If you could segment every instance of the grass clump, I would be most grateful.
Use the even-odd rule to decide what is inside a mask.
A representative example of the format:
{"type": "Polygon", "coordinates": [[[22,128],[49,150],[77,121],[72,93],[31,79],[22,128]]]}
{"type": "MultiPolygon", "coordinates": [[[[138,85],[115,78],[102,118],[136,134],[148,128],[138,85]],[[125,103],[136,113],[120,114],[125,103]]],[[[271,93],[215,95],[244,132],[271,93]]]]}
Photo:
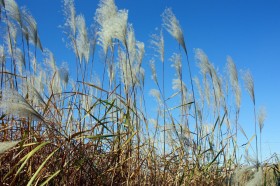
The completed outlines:
{"type": "MultiPolygon", "coordinates": [[[[0,182],[4,185],[173,185],[220,185],[265,183],[271,185],[279,183],[279,161],[276,156],[268,161],[259,161],[254,86],[251,74],[245,73],[246,86],[253,101],[255,118],[255,135],[249,139],[239,123],[239,117],[241,101],[241,92],[239,74],[232,58],[227,58],[228,75],[222,75],[201,49],[195,49],[195,55],[200,74],[191,71],[187,48],[182,29],[177,19],[171,9],[166,9],[162,15],[163,21],[163,28],[175,38],[184,51],[175,51],[171,57],[165,56],[164,30],[152,35],[150,43],[155,53],[150,63],[152,78],[155,84],[149,94],[157,100],[157,111],[153,115],[149,107],[152,100],[145,92],[146,79],[143,64],[145,60],[145,44],[136,39],[133,26],[128,21],[128,11],[118,9],[113,0],[101,0],[95,13],[94,22],[90,27],[91,33],[82,14],[77,14],[73,0],[63,0],[65,23],[63,27],[67,38],[67,46],[72,49],[75,69],[70,71],[67,63],[57,64],[54,53],[44,48],[41,42],[36,21],[26,8],[20,8],[14,0],[0,0],[1,36],[0,54],[1,74],[0,112],[1,125],[0,132],[0,152],[0,182]],[[237,138],[240,131],[248,140],[244,154],[249,162],[249,150],[254,149],[251,145],[251,140],[256,139],[255,163],[253,167],[240,168],[241,154],[237,138]],[[165,75],[167,59],[171,60],[175,75],[171,85],[167,86],[168,79],[165,75]],[[186,55],[189,83],[184,81],[184,64],[182,55],[186,55]],[[235,113],[231,114],[231,103],[234,103],[235,113]],[[95,56],[96,51],[101,51],[102,56],[95,56]],[[100,61],[102,67],[96,65],[95,61],[100,61]],[[163,64],[158,67],[157,60],[163,64]],[[157,75],[160,68],[162,76],[157,75]],[[172,91],[166,88],[172,86],[172,91]],[[194,78],[192,74],[197,74],[194,78]]],[[[265,119],[265,111],[260,109],[258,120],[261,135],[265,119]]]]}

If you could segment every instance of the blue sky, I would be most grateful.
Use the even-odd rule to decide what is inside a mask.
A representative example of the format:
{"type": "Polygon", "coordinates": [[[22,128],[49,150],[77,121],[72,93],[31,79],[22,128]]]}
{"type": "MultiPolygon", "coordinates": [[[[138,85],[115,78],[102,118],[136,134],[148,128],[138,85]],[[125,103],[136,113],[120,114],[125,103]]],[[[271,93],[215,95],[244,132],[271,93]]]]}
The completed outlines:
{"type": "MultiPolygon", "coordinates": [[[[133,24],[136,36],[138,40],[148,43],[149,35],[155,33],[155,28],[161,26],[161,18],[160,16],[166,7],[171,7],[176,16],[179,20],[184,33],[190,57],[192,70],[198,73],[198,69],[195,64],[193,48],[202,48],[208,56],[211,62],[222,71],[225,64],[227,55],[230,55],[236,63],[238,69],[250,69],[253,75],[255,82],[255,89],[257,110],[260,106],[265,106],[267,111],[267,117],[263,131],[263,151],[264,157],[268,157],[271,153],[275,152],[280,153],[280,125],[279,121],[280,113],[280,84],[279,86],[280,77],[280,1],[276,0],[253,0],[217,0],[213,1],[199,0],[140,0],[115,0],[119,9],[129,9],[129,21],[133,24]]],[[[50,49],[54,54],[58,62],[69,61],[73,55],[70,50],[65,48],[65,44],[62,40],[64,36],[60,27],[64,22],[62,7],[62,2],[58,0],[54,1],[44,0],[18,0],[20,6],[25,5],[30,11],[38,23],[39,33],[44,47],[50,49]]],[[[244,89],[243,85],[240,123],[250,138],[253,134],[254,125],[253,122],[253,106],[247,93],[244,89]]],[[[93,22],[93,18],[98,1],[97,0],[91,1],[80,0],[76,2],[77,12],[85,15],[88,26],[93,22]]],[[[178,51],[178,44],[165,32],[166,54],[167,60],[172,53],[178,51]]],[[[151,56],[151,51],[146,48],[146,67],[151,56]]],[[[173,71],[168,74],[173,78],[173,71]]],[[[152,89],[152,84],[147,86],[152,89]]],[[[150,81],[148,74],[147,81],[150,81]]]]}

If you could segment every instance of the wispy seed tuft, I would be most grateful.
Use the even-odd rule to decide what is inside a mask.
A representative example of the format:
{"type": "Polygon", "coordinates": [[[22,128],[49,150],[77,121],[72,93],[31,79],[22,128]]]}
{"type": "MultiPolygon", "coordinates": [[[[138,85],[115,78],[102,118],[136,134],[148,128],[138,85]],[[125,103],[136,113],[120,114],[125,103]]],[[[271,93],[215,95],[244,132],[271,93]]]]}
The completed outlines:
{"type": "Polygon", "coordinates": [[[165,9],[162,15],[163,26],[177,41],[183,48],[187,52],[186,47],[184,39],[183,32],[179,23],[179,22],[172,11],[171,8],[166,8],[168,9],[165,9]]]}
{"type": "Polygon", "coordinates": [[[255,97],[254,86],[254,82],[253,77],[250,71],[249,70],[245,71],[245,72],[243,76],[243,78],[245,82],[245,87],[249,94],[254,104],[255,104],[255,97]]]}

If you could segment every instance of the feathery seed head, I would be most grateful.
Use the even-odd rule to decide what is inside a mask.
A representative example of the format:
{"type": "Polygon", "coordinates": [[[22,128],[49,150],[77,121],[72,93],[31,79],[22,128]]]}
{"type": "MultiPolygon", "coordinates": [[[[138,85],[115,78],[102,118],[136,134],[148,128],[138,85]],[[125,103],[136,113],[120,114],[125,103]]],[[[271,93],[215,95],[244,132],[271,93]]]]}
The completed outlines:
{"type": "Polygon", "coordinates": [[[6,113],[7,114],[15,114],[19,116],[20,117],[31,117],[34,119],[43,120],[43,117],[26,101],[16,90],[10,89],[4,89],[2,92],[2,100],[4,100],[0,102],[0,109],[6,113]]]}
{"type": "Polygon", "coordinates": [[[64,86],[66,86],[69,80],[69,71],[68,64],[65,62],[64,61],[59,69],[58,74],[59,72],[59,76],[62,81],[64,86]]]}
{"type": "Polygon", "coordinates": [[[14,44],[15,46],[17,41],[17,36],[18,30],[16,25],[12,22],[9,21],[7,22],[9,27],[9,32],[11,39],[14,44]]]}
{"type": "Polygon", "coordinates": [[[115,63],[110,63],[112,64],[109,64],[107,71],[109,78],[109,84],[112,85],[113,81],[114,80],[115,80],[117,68],[115,63]]]}
{"type": "Polygon", "coordinates": [[[264,125],[264,122],[266,118],[266,116],[267,116],[265,107],[261,107],[259,110],[258,115],[258,120],[260,131],[261,133],[264,125]]]}
{"type": "Polygon", "coordinates": [[[11,17],[19,23],[19,25],[22,25],[21,14],[19,8],[17,4],[14,0],[7,0],[3,1],[3,4],[5,4],[5,8],[9,16],[11,17]]]}
{"type": "Polygon", "coordinates": [[[0,154],[1,154],[10,149],[16,146],[20,141],[10,141],[8,142],[0,142],[0,154]]]}
{"type": "Polygon", "coordinates": [[[113,32],[113,36],[111,37],[118,39],[122,42],[125,43],[126,34],[127,30],[128,11],[126,10],[119,10],[116,17],[113,18],[111,22],[114,24],[110,26],[114,27],[113,28],[114,30],[113,32]]]}
{"type": "Polygon", "coordinates": [[[128,61],[126,57],[126,52],[122,51],[124,50],[119,50],[118,53],[118,58],[120,73],[122,82],[123,82],[126,87],[131,86],[132,86],[133,82],[132,81],[131,75],[133,72],[131,68],[130,69],[130,65],[128,65],[128,61]]]}
{"type": "Polygon", "coordinates": [[[141,81],[143,86],[144,86],[145,74],[145,69],[141,67],[140,68],[139,73],[140,77],[140,81],[141,81]]]}
{"type": "Polygon", "coordinates": [[[233,60],[229,55],[227,58],[227,70],[229,73],[230,81],[233,86],[234,84],[238,83],[238,75],[236,66],[233,60]]]}
{"type": "Polygon", "coordinates": [[[195,56],[198,63],[198,65],[203,76],[207,76],[205,75],[210,72],[210,71],[209,64],[210,66],[209,61],[207,55],[205,54],[203,50],[199,49],[195,49],[195,56]]]}
{"type": "Polygon", "coordinates": [[[159,105],[163,105],[162,104],[161,98],[159,90],[155,89],[151,89],[149,94],[155,98],[159,105]]]}
{"type": "Polygon", "coordinates": [[[90,43],[88,39],[88,37],[85,20],[83,15],[78,15],[76,18],[77,36],[77,41],[76,39],[77,45],[77,50],[80,61],[80,64],[83,59],[87,62],[89,61],[90,49],[90,43]]]}
{"type": "Polygon", "coordinates": [[[177,78],[175,79],[173,79],[172,82],[172,89],[177,91],[181,92],[180,96],[181,94],[182,103],[183,105],[187,104],[187,100],[190,98],[191,101],[192,99],[192,95],[188,94],[190,95],[187,94],[187,89],[186,84],[181,80],[183,79],[177,78]]]}
{"type": "Polygon", "coordinates": [[[98,31],[99,38],[98,39],[99,43],[103,48],[105,54],[107,53],[107,49],[112,46],[112,39],[116,38],[120,40],[121,42],[125,43],[127,29],[128,11],[126,10],[118,10],[114,2],[114,0],[101,0],[95,14],[94,20],[95,19],[99,26],[98,31]]]}
{"type": "Polygon", "coordinates": [[[222,76],[219,76],[214,66],[210,62],[210,76],[212,80],[214,89],[215,89],[215,93],[214,91],[216,98],[216,103],[217,105],[215,106],[219,106],[220,102],[220,101],[224,100],[221,98],[223,97],[222,80],[222,76]]]}
{"type": "Polygon", "coordinates": [[[201,100],[201,102],[204,102],[204,97],[200,82],[200,81],[198,77],[194,77],[193,80],[197,88],[199,95],[199,96],[201,100]]]}
{"type": "Polygon", "coordinates": [[[237,110],[239,110],[241,105],[241,89],[239,85],[240,84],[236,85],[235,89],[234,87],[235,95],[235,99],[237,110]]]}
{"type": "Polygon", "coordinates": [[[41,95],[43,95],[44,90],[46,82],[46,71],[42,69],[40,65],[38,65],[37,72],[36,78],[35,76],[34,79],[34,83],[33,85],[39,93],[41,95]]]}
{"type": "Polygon", "coordinates": [[[260,169],[254,173],[253,178],[254,179],[251,179],[247,184],[246,182],[246,186],[259,186],[263,185],[262,183],[263,177],[262,179],[263,175],[262,168],[258,168],[260,169]]]}
{"type": "Polygon", "coordinates": [[[105,54],[106,54],[108,47],[112,47],[112,39],[114,39],[114,38],[119,40],[123,43],[125,43],[126,38],[127,26],[128,12],[125,10],[121,10],[119,11],[118,11],[117,15],[107,20],[101,25],[100,26],[98,32],[99,37],[98,39],[99,43],[103,48],[105,54]]]}
{"type": "Polygon", "coordinates": [[[72,37],[74,38],[76,34],[76,12],[74,4],[74,0],[64,0],[64,14],[66,18],[65,26],[70,28],[71,36],[72,37]]]}
{"type": "Polygon", "coordinates": [[[53,53],[51,51],[47,50],[46,49],[44,53],[45,55],[45,64],[50,70],[51,68],[52,73],[54,73],[57,69],[56,63],[54,57],[53,53]]]}
{"type": "Polygon", "coordinates": [[[5,53],[4,46],[0,45],[0,64],[4,63],[5,59],[5,53]]]}
{"type": "Polygon", "coordinates": [[[117,14],[117,8],[115,4],[114,0],[100,0],[99,5],[98,3],[98,8],[96,10],[95,16],[94,18],[97,22],[99,25],[103,26],[104,22],[105,22],[113,17],[117,14]]]}
{"type": "Polygon", "coordinates": [[[235,99],[237,110],[241,109],[240,108],[241,102],[241,91],[238,80],[238,75],[236,66],[233,60],[229,55],[227,58],[227,65],[226,67],[228,75],[229,73],[230,83],[233,89],[235,95],[235,99]]]}
{"type": "Polygon", "coordinates": [[[187,95],[187,89],[186,85],[181,79],[177,78],[175,79],[173,79],[172,82],[172,89],[175,90],[179,91],[183,91],[183,96],[186,97],[187,95]]]}
{"type": "Polygon", "coordinates": [[[143,42],[137,41],[136,42],[137,51],[136,55],[137,54],[136,56],[137,62],[139,66],[140,67],[142,63],[145,52],[145,46],[143,42]]]}
{"type": "Polygon", "coordinates": [[[155,34],[154,34],[150,37],[152,38],[151,43],[156,52],[159,54],[161,62],[164,62],[164,39],[162,30],[161,30],[159,35],[155,34]]]}
{"type": "Polygon", "coordinates": [[[254,81],[251,73],[248,69],[247,72],[246,70],[243,76],[243,78],[245,82],[245,87],[247,90],[253,102],[253,104],[255,104],[255,100],[254,85],[254,81]]]}
{"type": "Polygon", "coordinates": [[[175,53],[174,52],[170,59],[171,62],[172,60],[173,64],[171,66],[175,68],[176,72],[178,77],[181,78],[182,74],[182,59],[181,54],[175,53]]]}
{"type": "Polygon", "coordinates": [[[37,58],[33,55],[31,55],[31,63],[32,65],[31,66],[34,72],[38,71],[37,70],[37,58]]]}
{"type": "MultiPolygon", "coordinates": [[[[39,91],[35,88],[36,84],[35,82],[34,84],[27,81],[24,82],[23,81],[20,87],[22,92],[23,97],[24,96],[28,95],[28,100],[32,100],[32,104],[36,106],[40,105],[41,104],[45,106],[46,104],[43,98],[39,92],[40,90],[39,91]]],[[[38,77],[34,76],[36,77],[32,77],[33,82],[34,82],[38,81],[35,79],[38,77]]]]}
{"type": "Polygon", "coordinates": [[[152,59],[150,61],[150,66],[152,74],[152,79],[157,85],[158,81],[157,78],[157,74],[155,65],[155,61],[156,60],[152,59]]]}
{"type": "Polygon", "coordinates": [[[208,106],[210,105],[210,99],[211,95],[210,86],[208,79],[204,79],[203,83],[204,89],[204,95],[206,99],[208,106]]]}
{"type": "Polygon", "coordinates": [[[15,24],[9,21],[7,21],[7,23],[9,27],[9,32],[6,32],[6,37],[4,39],[7,46],[9,55],[12,56],[13,50],[13,45],[16,45],[17,29],[15,24]]]}
{"type": "Polygon", "coordinates": [[[182,30],[178,20],[177,19],[173,13],[171,9],[172,8],[169,8],[165,9],[162,15],[163,26],[177,41],[183,48],[187,52],[186,47],[182,30]]]}
{"type": "Polygon", "coordinates": [[[26,65],[24,56],[22,52],[19,48],[16,48],[15,53],[15,58],[19,73],[21,76],[23,73],[23,67],[27,66],[26,65]]]}
{"type": "Polygon", "coordinates": [[[44,50],[43,49],[38,33],[37,24],[35,20],[31,14],[26,8],[22,8],[21,10],[23,17],[22,15],[25,24],[23,29],[24,29],[26,34],[25,35],[27,41],[31,41],[35,46],[36,48],[37,46],[40,50],[44,50]]]}
{"type": "Polygon", "coordinates": [[[127,35],[127,39],[126,44],[127,42],[127,48],[129,55],[129,59],[132,63],[134,61],[136,53],[136,42],[134,30],[132,24],[129,24],[128,26],[127,35]]]}

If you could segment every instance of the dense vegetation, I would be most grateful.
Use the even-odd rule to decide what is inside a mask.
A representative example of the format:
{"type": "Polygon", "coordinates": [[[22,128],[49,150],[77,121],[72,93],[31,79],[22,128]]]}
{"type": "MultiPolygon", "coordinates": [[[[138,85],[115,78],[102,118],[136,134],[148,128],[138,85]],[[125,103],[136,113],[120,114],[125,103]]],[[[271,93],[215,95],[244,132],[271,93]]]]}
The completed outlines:
{"type": "Polygon", "coordinates": [[[63,27],[67,40],[67,47],[71,48],[74,54],[71,63],[75,63],[75,70],[69,71],[67,63],[57,64],[54,55],[41,44],[36,21],[26,8],[20,8],[14,0],[0,0],[1,40],[0,48],[1,80],[0,117],[1,121],[0,136],[0,182],[4,185],[223,185],[254,184],[279,185],[280,165],[276,155],[265,161],[261,157],[261,137],[266,113],[262,108],[257,114],[253,77],[249,71],[244,72],[243,78],[254,107],[255,122],[252,126],[255,132],[255,136],[247,136],[239,122],[241,99],[240,76],[232,58],[227,56],[226,74],[220,74],[201,49],[195,49],[196,62],[189,61],[188,52],[180,24],[170,8],[163,11],[162,18],[162,29],[151,36],[150,42],[146,44],[154,53],[154,58],[150,59],[150,70],[155,89],[150,90],[150,95],[145,94],[145,81],[150,81],[150,77],[145,77],[145,71],[142,64],[144,59],[145,49],[144,43],[136,40],[132,24],[128,23],[128,10],[118,10],[113,0],[100,0],[92,25],[87,28],[84,16],[75,12],[74,0],[64,0],[64,9],[65,23],[63,27]],[[165,56],[165,48],[164,37],[169,37],[168,33],[179,43],[178,51],[171,56],[165,56]],[[169,59],[172,63],[171,67],[175,74],[172,85],[167,85],[166,68],[170,68],[169,59]],[[151,102],[151,96],[156,100],[158,110],[153,115],[145,102],[151,102]],[[244,136],[248,141],[241,150],[237,137],[244,136]],[[196,63],[198,67],[197,72],[192,72],[196,63]]]}

